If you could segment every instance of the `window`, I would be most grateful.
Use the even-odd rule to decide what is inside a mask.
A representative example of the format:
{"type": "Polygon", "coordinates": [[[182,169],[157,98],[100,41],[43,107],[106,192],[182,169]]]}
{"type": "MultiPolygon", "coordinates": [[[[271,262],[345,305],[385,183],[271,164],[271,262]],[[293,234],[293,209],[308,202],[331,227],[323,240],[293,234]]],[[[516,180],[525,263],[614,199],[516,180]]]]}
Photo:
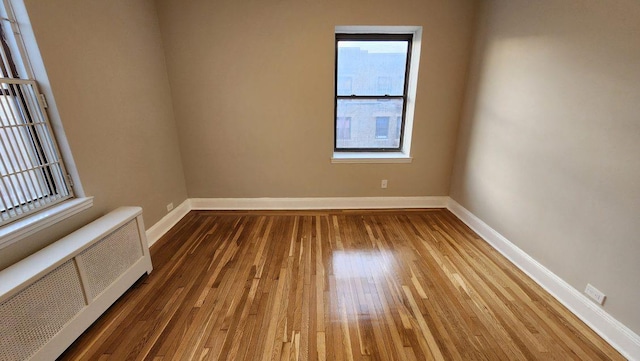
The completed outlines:
{"type": "Polygon", "coordinates": [[[389,129],[389,117],[376,117],[376,121],[375,136],[376,139],[388,139],[389,129]]]}
{"type": "Polygon", "coordinates": [[[380,76],[379,78],[378,76],[377,86],[377,90],[379,94],[383,94],[387,95],[391,93],[391,83],[391,78],[387,76],[380,76]]]}
{"type": "Polygon", "coordinates": [[[396,120],[395,129],[397,138],[402,136],[402,117],[397,117],[396,120]]]}
{"type": "Polygon", "coordinates": [[[4,1],[0,6],[3,18],[0,22],[0,178],[0,225],[4,225],[41,210],[62,202],[73,197],[70,179],[61,158],[46,110],[46,102],[39,90],[24,52],[24,45],[17,29],[17,24],[8,1],[4,1]]]}
{"type": "Polygon", "coordinates": [[[348,76],[344,75],[346,76],[342,76],[339,80],[339,83],[337,84],[338,90],[339,93],[344,94],[351,94],[352,92],[352,77],[348,76]]]}
{"type": "Polygon", "coordinates": [[[413,33],[392,34],[374,33],[336,33],[335,131],[334,152],[398,152],[403,150],[403,142],[402,131],[389,133],[390,119],[401,118],[400,127],[403,126],[407,108],[407,97],[413,33]],[[351,136],[347,138],[340,135],[344,126],[340,124],[344,118],[349,118],[351,136]],[[349,91],[345,91],[345,83],[349,83],[349,91]]]}
{"type": "Polygon", "coordinates": [[[338,139],[346,140],[351,138],[351,118],[349,117],[338,117],[337,120],[336,130],[338,139]]]}

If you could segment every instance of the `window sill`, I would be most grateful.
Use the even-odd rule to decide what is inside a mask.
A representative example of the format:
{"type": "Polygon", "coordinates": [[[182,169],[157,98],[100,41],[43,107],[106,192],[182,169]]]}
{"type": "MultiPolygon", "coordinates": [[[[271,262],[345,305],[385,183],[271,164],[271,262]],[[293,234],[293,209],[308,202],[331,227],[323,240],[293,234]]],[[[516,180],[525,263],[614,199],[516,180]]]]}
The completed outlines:
{"type": "Polygon", "coordinates": [[[334,152],[330,163],[377,163],[381,164],[398,163],[412,163],[412,157],[402,152],[334,152]]]}
{"type": "Polygon", "coordinates": [[[1,227],[0,228],[0,249],[8,246],[24,238],[89,208],[93,205],[93,197],[86,197],[84,198],[76,198],[46,209],[33,215],[16,221],[1,227]]]}

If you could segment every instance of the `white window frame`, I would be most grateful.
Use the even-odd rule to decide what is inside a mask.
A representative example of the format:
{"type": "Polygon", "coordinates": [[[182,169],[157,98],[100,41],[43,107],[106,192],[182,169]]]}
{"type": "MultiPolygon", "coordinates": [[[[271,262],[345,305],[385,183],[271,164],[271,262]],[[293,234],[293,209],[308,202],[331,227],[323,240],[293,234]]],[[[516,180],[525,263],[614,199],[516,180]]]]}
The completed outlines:
{"type": "Polygon", "coordinates": [[[405,34],[409,33],[413,34],[407,89],[407,97],[404,130],[401,150],[396,152],[339,152],[333,151],[331,162],[334,163],[412,163],[411,150],[411,145],[418,77],[422,32],[422,26],[335,26],[335,33],[352,34],[405,34]]]}
{"type": "Polygon", "coordinates": [[[89,208],[93,205],[93,197],[87,197],[82,186],[61,121],[53,94],[28,16],[24,0],[2,0],[1,15],[4,19],[0,21],[12,23],[10,27],[15,34],[16,42],[9,44],[11,51],[21,55],[23,64],[15,64],[23,69],[28,78],[37,80],[40,92],[44,95],[47,103],[47,114],[56,139],[61,156],[72,184],[75,197],[53,206],[48,207],[10,223],[0,226],[0,250],[50,226],[89,208]]]}

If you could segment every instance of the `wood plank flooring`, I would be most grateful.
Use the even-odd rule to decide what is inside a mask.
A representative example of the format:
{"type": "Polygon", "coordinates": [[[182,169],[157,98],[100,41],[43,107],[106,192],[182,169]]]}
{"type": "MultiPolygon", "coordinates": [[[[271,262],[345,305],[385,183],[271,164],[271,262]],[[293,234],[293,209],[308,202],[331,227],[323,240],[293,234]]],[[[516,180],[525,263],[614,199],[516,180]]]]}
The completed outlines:
{"type": "Polygon", "coordinates": [[[195,211],[190,213],[152,248],[154,271],[140,280],[61,356],[61,360],[490,360],[623,360],[618,353],[549,295],[494,250],[447,210],[261,212],[229,212],[195,211]]]}

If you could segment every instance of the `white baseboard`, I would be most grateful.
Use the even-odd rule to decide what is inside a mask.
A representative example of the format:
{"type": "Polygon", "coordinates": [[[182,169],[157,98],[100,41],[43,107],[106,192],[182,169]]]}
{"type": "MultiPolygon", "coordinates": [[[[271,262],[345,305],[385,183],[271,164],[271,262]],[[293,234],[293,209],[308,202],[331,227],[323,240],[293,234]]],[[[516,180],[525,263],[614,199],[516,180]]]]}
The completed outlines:
{"type": "Polygon", "coordinates": [[[153,226],[146,230],[146,234],[147,240],[149,247],[150,247],[156,242],[176,224],[191,210],[189,199],[186,200],[166,215],[159,221],[153,225],[153,226]]]}
{"type": "Polygon", "coordinates": [[[446,208],[449,197],[445,196],[434,196],[432,197],[346,197],[324,198],[196,198],[190,199],[192,209],[197,210],[277,210],[330,209],[371,209],[404,208],[446,208]]]}
{"type": "Polygon", "coordinates": [[[499,252],[525,273],[566,307],[615,348],[625,357],[631,360],[640,360],[640,337],[558,276],[553,273],[469,211],[455,201],[450,199],[447,208],[499,252]]]}

